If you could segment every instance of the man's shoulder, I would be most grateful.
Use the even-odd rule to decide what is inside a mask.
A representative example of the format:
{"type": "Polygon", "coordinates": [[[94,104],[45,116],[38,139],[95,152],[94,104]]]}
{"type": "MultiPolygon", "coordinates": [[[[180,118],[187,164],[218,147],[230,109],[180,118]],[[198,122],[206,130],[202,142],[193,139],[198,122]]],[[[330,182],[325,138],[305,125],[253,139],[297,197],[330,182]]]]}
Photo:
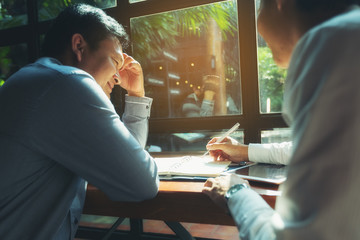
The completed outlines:
{"type": "Polygon", "coordinates": [[[83,70],[72,66],[62,65],[58,60],[51,58],[41,58],[31,65],[30,64],[30,68],[35,68],[31,70],[36,70],[37,74],[42,81],[45,81],[44,84],[56,85],[56,87],[61,88],[62,85],[65,89],[71,88],[78,92],[78,88],[97,88],[97,84],[94,78],[89,74],[83,70]]]}
{"type": "Polygon", "coordinates": [[[352,29],[354,27],[358,27],[359,29],[360,21],[360,7],[358,6],[354,6],[352,7],[347,9],[347,11],[343,12],[343,13],[336,16],[331,19],[325,23],[325,25],[334,26],[338,26],[344,28],[348,28],[352,29]]]}
{"type": "Polygon", "coordinates": [[[359,33],[360,31],[360,7],[356,7],[354,8],[350,8],[346,11],[340,14],[335,16],[328,20],[311,29],[310,33],[314,33],[318,32],[334,35],[338,34],[339,35],[343,35],[348,33],[350,34],[359,33]]]}
{"type": "Polygon", "coordinates": [[[40,58],[35,62],[24,67],[8,79],[9,85],[13,88],[17,88],[20,92],[22,88],[26,92],[32,91],[36,95],[40,96],[51,95],[59,93],[66,93],[68,96],[73,95],[79,97],[83,95],[102,95],[102,90],[91,75],[84,71],[75,67],[62,65],[60,62],[55,59],[49,58],[40,58]]]}
{"type": "Polygon", "coordinates": [[[360,35],[360,8],[353,8],[355,9],[350,9],[340,14],[335,16],[312,28],[302,36],[297,45],[294,51],[293,55],[296,55],[300,53],[304,53],[304,50],[311,50],[310,53],[318,53],[320,48],[324,50],[329,49],[328,53],[329,52],[335,53],[336,52],[346,52],[342,50],[345,48],[351,48],[359,46],[357,42],[360,35]],[[338,48],[339,44],[342,44],[343,47],[338,48]],[[314,51],[315,47],[318,50],[314,51]]]}
{"type": "Polygon", "coordinates": [[[33,66],[40,69],[49,74],[60,75],[63,77],[76,78],[77,76],[81,77],[85,77],[92,78],[91,75],[84,71],[78,68],[72,66],[62,65],[61,62],[56,59],[52,58],[45,57],[39,59],[33,64],[31,65],[33,66]]]}

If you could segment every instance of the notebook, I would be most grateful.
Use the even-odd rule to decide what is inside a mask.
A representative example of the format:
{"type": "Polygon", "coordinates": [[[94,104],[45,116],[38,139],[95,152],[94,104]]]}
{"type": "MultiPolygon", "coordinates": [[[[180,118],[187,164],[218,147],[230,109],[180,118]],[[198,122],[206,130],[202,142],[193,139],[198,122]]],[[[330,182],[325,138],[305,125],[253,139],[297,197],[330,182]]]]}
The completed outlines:
{"type": "Polygon", "coordinates": [[[213,161],[213,158],[209,156],[183,156],[179,157],[154,158],[158,168],[158,173],[161,179],[170,179],[175,178],[179,176],[184,177],[215,177],[226,171],[231,161],[213,161]]]}

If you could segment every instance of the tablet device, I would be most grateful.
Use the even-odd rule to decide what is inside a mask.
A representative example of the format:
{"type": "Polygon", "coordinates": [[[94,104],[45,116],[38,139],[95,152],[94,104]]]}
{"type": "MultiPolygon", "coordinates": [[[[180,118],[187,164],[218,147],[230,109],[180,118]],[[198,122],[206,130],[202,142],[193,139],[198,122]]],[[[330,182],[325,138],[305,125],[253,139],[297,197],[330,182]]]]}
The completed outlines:
{"type": "Polygon", "coordinates": [[[279,184],[283,183],[286,179],[287,173],[287,166],[285,165],[268,164],[258,163],[249,163],[245,166],[241,167],[230,170],[228,173],[234,173],[249,181],[256,181],[270,183],[275,184],[279,184]]]}

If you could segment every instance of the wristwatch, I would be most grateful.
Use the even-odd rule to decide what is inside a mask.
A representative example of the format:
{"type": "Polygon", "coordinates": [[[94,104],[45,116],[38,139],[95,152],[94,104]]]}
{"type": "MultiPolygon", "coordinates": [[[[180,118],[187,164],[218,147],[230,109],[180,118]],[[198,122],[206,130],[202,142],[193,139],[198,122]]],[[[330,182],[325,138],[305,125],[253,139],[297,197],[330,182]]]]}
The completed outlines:
{"type": "Polygon", "coordinates": [[[249,188],[249,186],[247,184],[243,183],[241,184],[236,184],[230,187],[226,193],[225,195],[225,199],[228,201],[234,194],[240,190],[245,188],[249,188]]]}

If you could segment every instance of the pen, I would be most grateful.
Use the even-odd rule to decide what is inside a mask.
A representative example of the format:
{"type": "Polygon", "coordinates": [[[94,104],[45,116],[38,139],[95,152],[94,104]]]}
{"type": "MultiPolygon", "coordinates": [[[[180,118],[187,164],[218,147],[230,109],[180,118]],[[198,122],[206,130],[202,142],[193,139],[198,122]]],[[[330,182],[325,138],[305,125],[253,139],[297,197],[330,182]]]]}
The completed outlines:
{"type": "MultiPolygon", "coordinates": [[[[216,143],[222,142],[223,140],[238,129],[240,125],[241,124],[237,123],[235,125],[226,132],[218,139],[217,139],[216,143]]],[[[209,152],[209,150],[202,155],[205,156],[206,156],[209,152]]]]}

